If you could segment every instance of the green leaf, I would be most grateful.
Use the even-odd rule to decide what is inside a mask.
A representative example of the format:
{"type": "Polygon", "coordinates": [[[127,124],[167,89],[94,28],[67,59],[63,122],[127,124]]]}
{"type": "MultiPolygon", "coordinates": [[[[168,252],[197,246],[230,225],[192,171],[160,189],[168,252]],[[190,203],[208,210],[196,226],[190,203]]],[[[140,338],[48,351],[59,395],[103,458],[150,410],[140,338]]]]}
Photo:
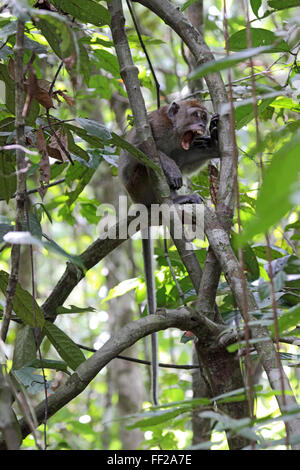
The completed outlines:
{"type": "Polygon", "coordinates": [[[35,374],[35,368],[25,366],[17,370],[12,371],[12,374],[16,377],[17,381],[21,382],[26,388],[31,393],[35,394],[38,392],[44,392],[45,388],[49,391],[51,391],[51,387],[52,381],[47,381],[46,384],[42,375],[35,374]]]}
{"type": "Polygon", "coordinates": [[[120,74],[119,65],[117,57],[108,51],[104,49],[98,49],[94,51],[94,53],[97,58],[102,69],[103,69],[111,73],[113,77],[120,78],[120,74]]]}
{"type": "Polygon", "coordinates": [[[12,197],[16,190],[16,181],[15,166],[13,162],[13,158],[10,153],[6,152],[1,152],[0,155],[0,199],[4,199],[7,203],[11,197],[12,197]]]}
{"type": "Polygon", "coordinates": [[[109,84],[109,80],[106,76],[102,75],[92,75],[89,81],[89,87],[91,88],[95,88],[95,92],[97,93],[98,100],[100,98],[108,99],[108,101],[111,97],[111,90],[109,84]]]}
{"type": "MultiPolygon", "coordinates": [[[[240,240],[244,243],[258,233],[265,233],[270,227],[278,222],[287,212],[293,208],[294,203],[292,198],[296,188],[300,166],[299,151],[300,153],[300,135],[296,135],[288,142],[281,147],[274,155],[271,163],[265,173],[264,180],[258,195],[256,209],[256,219],[252,218],[246,226],[240,240]]],[[[300,189],[298,183],[298,190],[300,189]]]]}
{"type": "MultiPolygon", "coordinates": [[[[279,334],[287,333],[289,329],[290,329],[297,326],[300,322],[300,306],[299,304],[289,310],[285,313],[278,317],[278,324],[279,334]]],[[[275,330],[274,325],[271,325],[270,328],[273,335],[275,334],[275,330]]]]}
{"type": "Polygon", "coordinates": [[[197,68],[189,75],[188,79],[197,79],[202,77],[210,73],[219,71],[227,69],[232,67],[241,62],[243,62],[251,57],[267,52],[270,52],[271,46],[261,46],[263,47],[252,48],[235,53],[218,60],[214,60],[206,63],[197,68]]]}
{"type": "Polygon", "coordinates": [[[55,53],[61,60],[68,57],[75,53],[77,58],[79,54],[79,50],[77,42],[70,23],[63,16],[56,13],[43,10],[36,10],[35,14],[39,16],[37,26],[40,30],[55,53]]]}
{"type": "Polygon", "coordinates": [[[12,231],[14,227],[12,225],[4,223],[0,223],[0,242],[4,241],[3,240],[3,236],[8,232],[12,231]]]}
{"type": "Polygon", "coordinates": [[[109,291],[107,296],[102,300],[102,303],[117,297],[125,294],[131,290],[136,288],[137,287],[141,284],[141,282],[140,278],[136,277],[137,278],[128,279],[121,282],[116,286],[114,287],[109,291]]]}
{"type": "Polygon", "coordinates": [[[300,113],[300,107],[299,103],[294,101],[292,98],[286,97],[281,97],[283,98],[279,98],[272,102],[271,107],[278,108],[288,109],[294,112],[300,113]]]}
{"type": "Polygon", "coordinates": [[[297,0],[268,0],[268,5],[273,8],[279,10],[285,9],[293,7],[299,7],[299,1],[297,0]]]}
{"type": "Polygon", "coordinates": [[[85,269],[84,265],[80,257],[81,256],[73,255],[67,252],[61,247],[53,240],[52,240],[47,237],[47,241],[43,241],[43,246],[49,250],[54,252],[65,257],[66,258],[71,262],[78,266],[82,269],[85,269]]]}
{"type": "Polygon", "coordinates": [[[38,359],[34,359],[29,362],[28,362],[27,366],[32,368],[39,369],[42,367],[45,369],[53,369],[55,370],[64,372],[70,375],[67,364],[63,361],[47,359],[43,358],[42,362],[38,359]]]}
{"type": "Polygon", "coordinates": [[[85,129],[88,134],[97,137],[102,140],[106,141],[111,139],[111,134],[109,130],[103,125],[99,122],[88,119],[82,118],[76,118],[75,120],[85,129]]]}
{"type": "MultiPolygon", "coordinates": [[[[241,102],[237,102],[234,106],[235,124],[236,129],[240,129],[245,126],[254,119],[254,112],[253,103],[248,103],[246,99],[241,102]]],[[[259,117],[271,103],[274,102],[275,96],[270,98],[262,98],[260,102],[257,106],[257,111],[259,117]]]]}
{"type": "Polygon", "coordinates": [[[79,53],[80,71],[81,73],[84,78],[86,84],[88,85],[90,78],[91,69],[92,65],[90,61],[89,55],[84,45],[80,40],[79,42],[79,53]]]}
{"type": "Polygon", "coordinates": [[[161,424],[174,418],[184,413],[185,412],[190,411],[190,407],[186,408],[182,407],[174,410],[159,410],[152,412],[146,413],[144,418],[135,422],[134,424],[127,426],[127,429],[132,430],[130,429],[140,428],[142,429],[149,428],[156,425],[161,424]]]}
{"type": "Polygon", "coordinates": [[[48,321],[46,321],[43,330],[49,340],[56,350],[60,356],[68,365],[74,371],[81,363],[85,361],[85,357],[81,350],[68,335],[67,335],[59,328],[55,325],[48,321]]]}
{"type": "MultiPolygon", "coordinates": [[[[256,256],[265,260],[268,260],[268,252],[267,245],[265,244],[256,244],[252,246],[252,248],[256,256]]],[[[272,260],[280,258],[288,254],[286,252],[280,248],[275,246],[270,248],[271,254],[271,258],[272,260]]]]}
{"type": "Polygon", "coordinates": [[[33,332],[32,327],[28,325],[22,325],[18,328],[14,348],[12,369],[19,369],[29,362],[36,358],[36,345],[33,332]]]}
{"type": "MultiPolygon", "coordinates": [[[[290,50],[289,46],[286,42],[275,35],[272,31],[260,28],[251,28],[251,46],[254,48],[270,46],[269,52],[286,52],[290,50]]],[[[248,49],[247,29],[245,28],[233,34],[229,39],[229,49],[233,51],[239,51],[243,50],[248,49]]]]}
{"type": "Polygon", "coordinates": [[[3,43],[5,43],[9,37],[15,34],[17,29],[17,21],[12,21],[7,24],[1,27],[0,30],[0,38],[3,43]]]}
{"type": "Polygon", "coordinates": [[[72,16],[76,18],[84,23],[90,23],[96,26],[100,26],[109,25],[111,20],[110,14],[107,9],[94,0],[53,0],[52,3],[58,8],[68,13],[72,16]]]}
{"type": "MultiPolygon", "coordinates": [[[[251,281],[253,281],[259,278],[260,273],[258,261],[257,261],[255,253],[249,244],[247,244],[243,246],[243,255],[245,267],[245,269],[247,272],[247,278],[251,281]]],[[[231,242],[236,255],[237,257],[238,255],[238,234],[237,234],[233,232],[231,234],[231,242]]]]}
{"type": "Polygon", "coordinates": [[[72,305],[70,305],[69,308],[68,308],[61,306],[56,309],[56,313],[59,314],[68,314],[77,313],[92,312],[96,311],[95,308],[91,307],[92,306],[84,307],[79,307],[72,305]]]}
{"type": "Polygon", "coordinates": [[[262,3],[262,0],[250,0],[251,7],[253,12],[256,16],[257,18],[258,16],[258,11],[262,3]]]}
{"type": "MultiPolygon", "coordinates": [[[[36,301],[35,302],[36,323],[35,320],[33,310],[33,299],[32,295],[21,287],[18,282],[15,294],[13,304],[13,309],[16,314],[26,325],[30,325],[31,327],[35,327],[36,325],[40,328],[42,328],[44,324],[44,316],[42,311],[36,301]]],[[[9,276],[5,271],[0,271],[0,288],[5,296],[6,292],[9,276]]]]}

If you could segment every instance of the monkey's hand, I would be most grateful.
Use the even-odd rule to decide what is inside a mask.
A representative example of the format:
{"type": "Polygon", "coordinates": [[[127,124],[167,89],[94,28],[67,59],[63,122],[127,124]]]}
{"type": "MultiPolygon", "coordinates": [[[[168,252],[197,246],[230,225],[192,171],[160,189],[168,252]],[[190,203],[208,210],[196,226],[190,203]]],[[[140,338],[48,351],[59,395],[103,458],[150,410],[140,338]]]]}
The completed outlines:
{"type": "Polygon", "coordinates": [[[198,194],[194,193],[193,194],[183,195],[177,195],[172,197],[174,204],[199,204],[203,203],[203,200],[198,194]]]}
{"type": "Polygon", "coordinates": [[[216,144],[217,144],[218,140],[218,130],[219,114],[215,113],[216,114],[213,114],[210,122],[209,129],[210,134],[212,142],[216,144]]]}
{"type": "Polygon", "coordinates": [[[159,152],[160,159],[162,167],[166,177],[170,189],[175,190],[179,189],[182,187],[183,183],[182,175],[180,170],[175,161],[170,158],[162,152],[159,152]]]}

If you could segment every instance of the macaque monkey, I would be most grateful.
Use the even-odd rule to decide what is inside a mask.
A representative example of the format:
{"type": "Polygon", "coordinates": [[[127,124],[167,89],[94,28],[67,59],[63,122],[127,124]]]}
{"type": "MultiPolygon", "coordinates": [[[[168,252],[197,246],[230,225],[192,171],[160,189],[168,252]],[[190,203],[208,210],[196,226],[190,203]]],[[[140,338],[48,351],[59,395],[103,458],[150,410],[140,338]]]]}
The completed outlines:
{"type": "MultiPolygon", "coordinates": [[[[198,203],[202,201],[198,194],[179,195],[175,192],[183,186],[182,172],[190,173],[196,170],[206,161],[213,158],[219,158],[217,129],[218,115],[213,115],[209,125],[209,113],[199,100],[193,99],[175,102],[149,113],[149,121],[158,152],[162,168],[171,191],[171,198],[175,204],[198,203]]],[[[127,152],[123,151],[120,156],[119,167],[119,176],[127,191],[135,203],[142,203],[148,207],[157,202],[152,187],[151,179],[149,175],[148,168],[127,152]]],[[[156,301],[153,262],[153,247],[149,230],[148,238],[143,238],[144,265],[147,290],[148,313],[152,314],[156,312],[156,301]]],[[[152,388],[154,405],[158,403],[157,375],[158,371],[157,354],[157,333],[153,333],[152,338],[152,388]]],[[[138,145],[134,127],[128,135],[127,140],[134,145],[138,145]]]]}

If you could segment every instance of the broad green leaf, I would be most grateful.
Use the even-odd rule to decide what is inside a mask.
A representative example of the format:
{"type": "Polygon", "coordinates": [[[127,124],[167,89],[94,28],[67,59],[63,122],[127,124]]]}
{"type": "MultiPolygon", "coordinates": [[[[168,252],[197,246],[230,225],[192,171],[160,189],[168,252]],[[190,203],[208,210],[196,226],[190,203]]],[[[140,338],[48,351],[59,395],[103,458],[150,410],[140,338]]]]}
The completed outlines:
{"type": "MultiPolygon", "coordinates": [[[[251,281],[258,279],[260,274],[259,265],[254,252],[249,244],[247,244],[243,246],[243,255],[245,267],[245,269],[247,272],[247,278],[251,281]]],[[[231,234],[231,243],[235,252],[236,256],[238,256],[238,234],[237,234],[233,232],[231,234]]]]}
{"type": "MultiPolygon", "coordinates": [[[[89,156],[87,152],[81,147],[75,143],[72,133],[68,130],[67,131],[68,145],[68,149],[74,159],[78,156],[81,161],[83,160],[86,164],[89,160],[89,156]]],[[[74,163],[75,168],[76,167],[78,172],[78,167],[81,167],[82,170],[82,165],[78,165],[75,161],[74,163]]],[[[70,172],[70,167],[68,167],[67,174],[70,172]]],[[[74,172],[74,167],[73,170],[74,172]]]]}
{"type": "Polygon", "coordinates": [[[13,230],[13,226],[9,224],[4,223],[0,223],[0,242],[4,241],[3,240],[3,237],[6,233],[11,231],[13,230]]]}
{"type": "Polygon", "coordinates": [[[89,55],[84,45],[80,40],[79,42],[79,53],[80,71],[82,75],[84,78],[86,84],[88,85],[90,79],[91,69],[92,65],[90,61],[89,55]]]}
{"type": "MultiPolygon", "coordinates": [[[[245,228],[240,240],[244,243],[258,233],[265,233],[270,227],[278,222],[294,205],[293,198],[293,193],[296,189],[300,167],[300,161],[299,157],[300,147],[300,135],[296,135],[288,142],[281,147],[275,154],[270,165],[265,172],[264,179],[258,195],[256,209],[256,217],[251,219],[245,228]]],[[[298,190],[300,189],[298,184],[298,190]]]]}
{"type": "Polygon", "coordinates": [[[137,278],[128,279],[121,282],[116,286],[109,290],[108,294],[102,301],[102,303],[125,294],[131,290],[134,289],[141,284],[141,282],[140,278],[135,277],[137,278]]]}
{"type": "Polygon", "coordinates": [[[243,62],[251,57],[253,57],[266,52],[270,52],[271,46],[261,46],[263,47],[252,48],[231,54],[221,59],[208,62],[198,67],[189,75],[188,79],[197,79],[203,77],[209,73],[216,72],[230,68],[241,62],[243,62]]]}
{"type": "Polygon", "coordinates": [[[258,11],[262,3],[262,0],[250,0],[251,7],[253,12],[256,16],[257,18],[258,16],[258,11]]]}
{"type": "Polygon", "coordinates": [[[140,420],[131,425],[127,426],[127,429],[132,430],[130,429],[140,428],[142,429],[149,428],[156,425],[161,424],[174,418],[186,412],[190,411],[190,407],[186,408],[182,407],[174,410],[158,410],[154,412],[145,413],[144,418],[140,420]]]}
{"type": "MultiPolygon", "coordinates": [[[[286,42],[275,35],[272,31],[260,28],[251,28],[251,46],[254,48],[270,46],[270,50],[267,52],[286,52],[290,50],[289,46],[286,42]]],[[[233,51],[239,51],[244,50],[248,48],[247,29],[245,28],[233,34],[229,39],[229,49],[233,51]]]]}
{"type": "Polygon", "coordinates": [[[9,55],[13,55],[13,49],[10,47],[6,45],[0,44],[0,59],[3,60],[7,59],[8,54],[9,55]]]}
{"type": "MultiPolygon", "coordinates": [[[[244,103],[244,101],[235,103],[234,107],[235,125],[236,129],[240,129],[245,126],[254,119],[254,113],[253,102],[249,103],[244,103]]],[[[274,101],[275,97],[271,98],[262,98],[257,106],[257,111],[259,117],[269,105],[274,101]]],[[[249,100],[244,100],[247,101],[249,100]]]]}
{"type": "Polygon", "coordinates": [[[299,7],[299,0],[268,0],[268,6],[269,6],[275,9],[280,10],[289,8],[294,7],[299,7]]]}
{"type": "Polygon", "coordinates": [[[17,370],[12,371],[13,376],[21,383],[22,383],[27,390],[31,393],[35,394],[38,392],[44,392],[45,388],[51,393],[51,389],[52,381],[48,381],[45,383],[43,376],[35,373],[36,369],[32,367],[27,366],[23,366],[23,367],[17,370]]]}
{"type": "Polygon", "coordinates": [[[98,75],[92,75],[89,81],[89,86],[90,88],[94,88],[98,98],[110,99],[112,94],[111,89],[109,85],[109,80],[106,76],[97,74],[98,75]]]}
{"type": "Polygon", "coordinates": [[[88,134],[97,137],[102,140],[106,141],[111,139],[111,134],[109,130],[103,125],[99,122],[88,119],[82,118],[76,118],[76,121],[85,129],[88,134]]]}
{"type": "MultiPolygon", "coordinates": [[[[39,326],[37,327],[42,328],[44,324],[44,316],[39,306],[35,300],[35,306],[36,322],[33,310],[33,299],[32,295],[21,287],[18,282],[15,294],[13,304],[13,309],[16,314],[26,325],[30,325],[32,327],[39,326]]],[[[6,292],[9,276],[5,271],[0,271],[0,289],[5,296],[6,292]]]]}
{"type": "Polygon", "coordinates": [[[80,257],[81,256],[73,255],[67,252],[61,247],[53,240],[52,240],[47,237],[47,241],[42,242],[43,246],[49,250],[54,252],[65,257],[66,258],[71,262],[83,269],[85,269],[82,261],[80,257]]]}
{"type": "Polygon", "coordinates": [[[85,357],[81,350],[68,335],[55,325],[48,321],[46,321],[43,330],[49,340],[56,350],[59,355],[68,365],[74,371],[81,363],[85,361],[85,357]]]}
{"type": "MultiPolygon", "coordinates": [[[[30,233],[39,240],[41,240],[42,236],[42,229],[39,221],[35,213],[31,210],[29,213],[29,221],[30,233]]],[[[25,221],[23,227],[24,231],[27,230],[28,225],[27,224],[25,221]]]]}
{"type": "Polygon", "coordinates": [[[110,14],[107,9],[96,1],[92,0],[53,0],[52,3],[57,7],[68,13],[72,16],[84,23],[90,23],[96,26],[100,26],[109,25],[111,19],[110,14]]]}
{"type": "Polygon", "coordinates": [[[5,43],[9,37],[15,34],[17,29],[17,21],[12,21],[8,23],[0,28],[0,38],[3,43],[5,43]]]}
{"type": "Polygon", "coordinates": [[[295,112],[300,113],[300,107],[299,103],[294,101],[292,98],[286,97],[282,97],[277,99],[272,102],[271,107],[278,108],[288,109],[291,111],[295,112]]]}
{"type": "MultiPolygon", "coordinates": [[[[287,333],[289,329],[295,327],[299,324],[300,320],[300,306],[299,304],[289,310],[285,313],[278,317],[278,322],[279,334],[287,333]]],[[[270,328],[273,335],[275,334],[275,330],[274,325],[271,325],[270,328]]]]}
{"type": "Polygon", "coordinates": [[[55,53],[61,60],[71,56],[74,53],[76,58],[79,54],[78,45],[70,23],[65,17],[56,13],[43,10],[36,10],[35,13],[38,17],[37,26],[40,30],[55,53]]]}
{"type": "Polygon", "coordinates": [[[35,341],[32,327],[28,325],[22,325],[18,328],[14,348],[12,369],[19,369],[29,362],[36,358],[36,345],[35,341]]]}
{"type": "MultiPolygon", "coordinates": [[[[267,245],[265,244],[258,244],[260,243],[253,245],[252,248],[256,256],[265,260],[268,260],[268,252],[267,245]]],[[[287,255],[287,252],[278,247],[274,246],[270,248],[271,254],[271,258],[272,260],[276,259],[281,258],[286,255],[287,255]]]]}
{"type": "Polygon", "coordinates": [[[34,369],[39,369],[42,367],[45,369],[53,369],[58,371],[62,371],[70,375],[67,364],[63,361],[47,359],[43,358],[42,362],[38,359],[34,359],[30,361],[27,365],[29,367],[36,368],[34,369]]]}
{"type": "Polygon", "coordinates": [[[117,57],[110,52],[104,49],[98,49],[94,51],[95,56],[98,60],[101,68],[111,73],[113,77],[120,78],[120,74],[119,65],[117,57]]]}
{"type": "Polygon", "coordinates": [[[68,308],[61,306],[56,309],[56,313],[59,314],[68,314],[77,313],[92,312],[96,311],[95,308],[91,307],[92,306],[84,307],[79,307],[72,305],[70,305],[69,308],[68,308]]]}
{"type": "MultiPolygon", "coordinates": [[[[216,402],[217,401],[222,401],[223,403],[230,402],[231,402],[233,398],[237,399],[237,401],[240,401],[245,399],[247,395],[248,387],[245,387],[237,389],[224,393],[214,397],[211,399],[212,403],[216,402]]],[[[262,385],[255,385],[253,388],[253,392],[257,392],[262,390],[263,389],[262,385]]]]}

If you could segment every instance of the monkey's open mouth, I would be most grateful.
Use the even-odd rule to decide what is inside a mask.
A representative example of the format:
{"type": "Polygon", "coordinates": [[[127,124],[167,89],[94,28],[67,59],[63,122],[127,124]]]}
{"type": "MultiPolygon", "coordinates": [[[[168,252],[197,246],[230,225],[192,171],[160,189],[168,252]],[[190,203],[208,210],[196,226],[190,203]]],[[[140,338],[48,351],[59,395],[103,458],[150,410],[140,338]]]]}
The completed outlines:
{"type": "Polygon", "coordinates": [[[181,147],[185,150],[189,150],[190,147],[194,139],[199,135],[199,136],[203,136],[205,132],[205,128],[201,129],[203,128],[195,130],[190,130],[184,133],[182,138],[181,141],[181,147]]]}

